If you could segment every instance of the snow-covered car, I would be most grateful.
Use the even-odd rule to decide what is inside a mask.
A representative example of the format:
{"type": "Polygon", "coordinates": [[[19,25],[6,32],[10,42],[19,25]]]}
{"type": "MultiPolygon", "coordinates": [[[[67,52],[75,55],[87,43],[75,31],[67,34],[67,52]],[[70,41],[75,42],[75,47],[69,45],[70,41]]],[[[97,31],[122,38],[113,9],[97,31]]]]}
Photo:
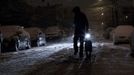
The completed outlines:
{"type": "Polygon", "coordinates": [[[47,28],[45,32],[46,34],[46,38],[51,39],[52,38],[63,37],[64,33],[64,31],[58,26],[51,26],[47,28]]]}
{"type": "Polygon", "coordinates": [[[32,48],[31,47],[30,39],[28,37],[24,36],[17,36],[15,43],[16,41],[15,45],[16,44],[15,48],[16,46],[16,50],[20,50],[32,48]]]}
{"type": "Polygon", "coordinates": [[[29,32],[31,40],[31,45],[34,46],[45,46],[46,44],[46,40],[45,33],[42,32],[40,28],[35,27],[31,27],[29,28],[25,28],[26,31],[29,32]]]}
{"type": "Polygon", "coordinates": [[[14,25],[10,26],[2,26],[1,25],[0,30],[3,35],[2,50],[2,52],[16,51],[30,48],[31,46],[29,33],[24,30],[23,27],[14,25]]]}
{"type": "Polygon", "coordinates": [[[113,39],[113,43],[115,44],[122,43],[120,42],[125,43],[129,43],[130,38],[131,34],[134,29],[134,27],[130,25],[120,25],[118,26],[113,30],[111,34],[113,39]]]}

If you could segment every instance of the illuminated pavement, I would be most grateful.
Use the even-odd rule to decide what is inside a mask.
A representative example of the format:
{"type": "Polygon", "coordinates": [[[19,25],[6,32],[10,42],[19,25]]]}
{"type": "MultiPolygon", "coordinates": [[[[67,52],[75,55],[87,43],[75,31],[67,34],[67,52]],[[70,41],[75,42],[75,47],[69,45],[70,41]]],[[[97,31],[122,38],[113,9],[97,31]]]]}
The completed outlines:
{"type": "Polygon", "coordinates": [[[65,43],[55,44],[48,46],[43,47],[35,48],[28,50],[17,52],[2,54],[0,58],[0,75],[133,75],[134,73],[134,58],[131,58],[129,55],[130,51],[129,49],[129,45],[119,45],[115,46],[111,43],[104,42],[102,43],[96,43],[92,44],[94,45],[93,49],[94,59],[92,64],[75,59],[72,56],[73,52],[73,48],[72,43],[65,43]]]}
{"type": "Polygon", "coordinates": [[[18,52],[14,52],[2,54],[0,57],[0,75],[23,75],[22,69],[23,70],[25,70],[31,68],[31,66],[35,64],[39,61],[44,60],[46,60],[46,58],[53,54],[54,53],[55,53],[65,48],[69,48],[72,47],[72,44],[65,43],[61,43],[59,44],[54,44],[49,46],[43,47],[32,48],[32,49],[22,51],[18,52]]]}

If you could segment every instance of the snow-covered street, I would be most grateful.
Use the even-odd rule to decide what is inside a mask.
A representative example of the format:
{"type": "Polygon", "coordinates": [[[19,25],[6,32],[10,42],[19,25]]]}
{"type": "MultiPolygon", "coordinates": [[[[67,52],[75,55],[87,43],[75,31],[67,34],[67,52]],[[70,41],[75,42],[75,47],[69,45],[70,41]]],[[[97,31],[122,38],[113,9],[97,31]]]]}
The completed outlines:
{"type": "Polygon", "coordinates": [[[23,75],[22,70],[25,70],[31,68],[31,66],[42,60],[46,60],[47,58],[48,57],[54,53],[55,53],[65,48],[69,48],[72,47],[72,44],[65,43],[61,43],[59,44],[54,44],[49,46],[41,47],[34,48],[27,50],[16,52],[6,53],[1,55],[0,58],[0,75],[23,75]]]}
{"type": "Polygon", "coordinates": [[[103,42],[99,43],[94,43],[93,46],[93,54],[95,55],[94,58],[93,63],[91,64],[88,62],[82,62],[79,60],[73,58],[73,44],[71,43],[59,43],[46,46],[42,47],[38,47],[27,50],[25,50],[17,52],[6,53],[1,55],[0,58],[0,75],[88,75],[86,74],[91,75],[133,75],[134,63],[134,58],[130,57],[129,54],[130,52],[129,45],[116,45],[116,46],[109,42],[103,42]]]}

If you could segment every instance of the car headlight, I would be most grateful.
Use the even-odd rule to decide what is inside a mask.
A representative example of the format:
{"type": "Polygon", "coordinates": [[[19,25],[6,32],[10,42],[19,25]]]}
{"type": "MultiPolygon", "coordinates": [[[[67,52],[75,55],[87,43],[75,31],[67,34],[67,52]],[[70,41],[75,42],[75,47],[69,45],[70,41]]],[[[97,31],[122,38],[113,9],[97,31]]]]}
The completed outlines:
{"type": "Polygon", "coordinates": [[[91,34],[90,33],[86,33],[85,35],[85,39],[88,39],[86,40],[91,39],[91,34]]]}

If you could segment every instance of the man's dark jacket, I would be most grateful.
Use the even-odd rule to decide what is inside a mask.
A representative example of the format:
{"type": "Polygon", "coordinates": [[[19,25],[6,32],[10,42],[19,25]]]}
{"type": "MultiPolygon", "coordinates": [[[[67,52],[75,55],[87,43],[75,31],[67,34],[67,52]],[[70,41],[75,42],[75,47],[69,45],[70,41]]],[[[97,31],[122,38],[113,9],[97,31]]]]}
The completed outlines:
{"type": "Polygon", "coordinates": [[[85,33],[88,29],[88,21],[84,13],[80,12],[79,12],[77,13],[76,13],[74,18],[75,30],[75,35],[84,35],[85,33]]]}

